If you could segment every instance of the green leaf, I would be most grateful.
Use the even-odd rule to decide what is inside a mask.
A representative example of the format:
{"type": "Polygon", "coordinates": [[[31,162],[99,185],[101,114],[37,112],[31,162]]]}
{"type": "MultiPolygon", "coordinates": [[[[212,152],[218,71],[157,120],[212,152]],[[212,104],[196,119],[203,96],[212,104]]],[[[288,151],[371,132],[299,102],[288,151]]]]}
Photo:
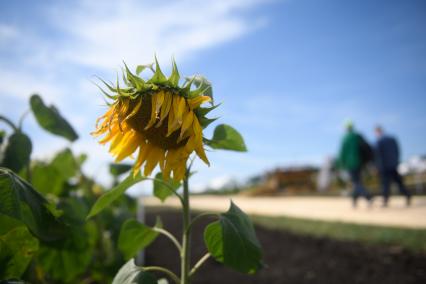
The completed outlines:
{"type": "Polygon", "coordinates": [[[121,267],[119,271],[114,278],[112,284],[157,284],[157,281],[154,276],[150,273],[142,270],[142,268],[135,265],[134,259],[130,259],[126,264],[121,267]]]}
{"type": "Polygon", "coordinates": [[[149,82],[156,83],[163,83],[167,82],[167,78],[165,76],[162,72],[157,59],[155,56],[155,72],[151,79],[150,78],[149,82]]]}
{"type": "Polygon", "coordinates": [[[11,230],[17,227],[23,226],[24,224],[18,220],[16,219],[3,214],[0,214],[0,235],[4,235],[5,234],[11,230]]]}
{"type": "Polygon", "coordinates": [[[121,164],[111,163],[109,166],[110,174],[116,177],[117,177],[125,173],[126,173],[131,170],[132,166],[133,165],[127,164],[121,164]]]}
{"type": "Polygon", "coordinates": [[[146,179],[146,177],[144,177],[139,174],[135,177],[133,177],[133,174],[130,174],[125,180],[113,188],[102,195],[95,203],[92,207],[87,217],[87,219],[91,218],[97,214],[112,203],[114,201],[122,195],[128,188],[141,181],[146,179]]]}
{"type": "Polygon", "coordinates": [[[19,279],[25,271],[34,255],[38,250],[39,244],[37,239],[32,236],[26,227],[22,226],[13,229],[7,233],[0,236],[0,279],[19,279]]]}
{"type": "Polygon", "coordinates": [[[189,96],[189,98],[194,98],[200,95],[210,96],[212,105],[213,103],[213,94],[211,82],[207,80],[208,79],[203,76],[199,75],[194,75],[185,79],[188,81],[192,81],[196,87],[196,89],[192,91],[190,91],[189,96]]]}
{"type": "Polygon", "coordinates": [[[203,129],[204,129],[210,125],[212,123],[218,119],[219,118],[210,118],[203,117],[199,118],[199,121],[203,129]]]}
{"type": "Polygon", "coordinates": [[[45,245],[40,248],[37,259],[43,271],[53,279],[58,281],[61,283],[79,283],[76,278],[87,271],[93,259],[95,244],[98,235],[96,225],[91,221],[84,226],[73,226],[66,239],[57,244],[49,246],[45,245]]]}
{"type": "MultiPolygon", "coordinates": [[[[130,219],[125,222],[122,227],[120,233],[118,241],[118,246],[120,250],[123,254],[126,260],[134,256],[140,251],[151,244],[157,237],[159,233],[147,226],[141,223],[134,219],[130,219]]],[[[155,227],[161,227],[161,223],[158,219],[155,227]]]]}
{"type": "Polygon", "coordinates": [[[214,131],[213,138],[205,141],[207,145],[214,149],[219,149],[246,152],[247,150],[244,140],[240,133],[231,126],[224,124],[216,126],[214,131]]]}
{"type": "Polygon", "coordinates": [[[4,157],[1,166],[6,167],[16,172],[19,172],[29,163],[32,150],[32,144],[30,138],[22,132],[16,132],[10,136],[8,140],[8,144],[4,152],[4,157]]]}
{"type": "Polygon", "coordinates": [[[171,195],[175,194],[174,193],[181,185],[180,183],[170,179],[168,181],[164,180],[161,172],[156,175],[154,180],[153,183],[153,189],[154,195],[158,198],[163,202],[171,195]]]}
{"type": "Polygon", "coordinates": [[[6,132],[4,130],[0,130],[0,146],[1,146],[3,142],[6,135],[6,132]]]}
{"type": "Polygon", "coordinates": [[[79,169],[79,165],[75,159],[70,149],[66,149],[58,153],[52,161],[51,166],[57,169],[59,173],[63,178],[65,180],[67,180],[77,175],[79,169]]]}
{"type": "Polygon", "coordinates": [[[222,104],[220,103],[215,105],[214,105],[210,107],[200,107],[195,110],[198,116],[199,117],[203,117],[213,110],[220,106],[222,104]]]}
{"type": "Polygon", "coordinates": [[[251,274],[256,272],[262,265],[261,259],[262,255],[261,247],[257,239],[252,223],[246,214],[242,211],[231,201],[231,206],[227,212],[220,215],[219,221],[213,222],[206,227],[204,234],[204,239],[208,250],[216,260],[231,268],[241,272],[251,274]]]}
{"type": "MultiPolygon", "coordinates": [[[[129,69],[125,62],[123,62],[125,66],[126,74],[127,81],[130,82],[133,87],[139,90],[143,89],[143,87],[145,83],[143,79],[139,77],[134,75],[129,69]]],[[[117,89],[118,87],[118,79],[117,81],[117,89]]]]}
{"type": "Polygon", "coordinates": [[[63,192],[64,188],[64,184],[65,180],[60,173],[59,170],[51,165],[40,162],[34,163],[33,164],[31,171],[32,184],[35,189],[40,192],[44,194],[52,194],[58,197],[63,192]]]}
{"type": "Polygon", "coordinates": [[[180,78],[180,74],[179,74],[175,60],[173,58],[172,63],[172,72],[168,80],[172,86],[177,87],[179,83],[180,78]]]}
{"type": "Polygon", "coordinates": [[[146,69],[148,68],[149,69],[153,71],[151,72],[155,72],[153,66],[154,63],[149,63],[151,64],[142,65],[138,65],[136,68],[136,74],[139,75],[146,69]]]}
{"type": "Polygon", "coordinates": [[[222,263],[224,262],[223,253],[223,243],[222,230],[221,225],[219,221],[216,221],[211,223],[205,228],[204,235],[205,244],[206,244],[208,250],[213,257],[218,261],[222,263]]]}
{"type": "Polygon", "coordinates": [[[68,229],[63,223],[56,218],[55,214],[51,212],[50,208],[53,206],[29,184],[11,171],[0,167],[0,213],[14,218],[23,222],[28,227],[31,232],[43,241],[52,241],[62,239],[66,236],[68,229]]]}
{"type": "Polygon", "coordinates": [[[52,105],[48,107],[45,105],[42,99],[39,95],[36,94],[31,96],[30,101],[31,108],[39,125],[47,131],[53,134],[64,137],[70,141],[74,141],[78,139],[78,135],[69,123],[64,119],[56,108],[52,105]]]}
{"type": "Polygon", "coordinates": [[[78,160],[77,162],[70,149],[65,149],[57,154],[54,158],[50,164],[39,162],[33,163],[31,171],[32,177],[32,183],[34,187],[40,192],[44,194],[51,194],[58,196],[62,194],[66,189],[66,183],[70,178],[74,177],[78,174],[80,165],[78,160]]]}

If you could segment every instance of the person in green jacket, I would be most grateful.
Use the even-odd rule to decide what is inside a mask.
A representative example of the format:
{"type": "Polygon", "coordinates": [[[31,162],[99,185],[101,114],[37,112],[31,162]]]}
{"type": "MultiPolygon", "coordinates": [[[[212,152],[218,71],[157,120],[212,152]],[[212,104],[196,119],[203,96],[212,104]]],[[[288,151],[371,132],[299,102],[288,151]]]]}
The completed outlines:
{"type": "Polygon", "coordinates": [[[349,172],[353,188],[352,196],[353,200],[353,205],[355,208],[357,204],[357,200],[359,196],[364,196],[371,205],[372,198],[370,194],[364,186],[362,182],[361,175],[363,164],[362,147],[366,143],[362,136],[355,131],[352,121],[346,124],[346,133],[344,136],[341,144],[338,162],[339,167],[349,172]]]}

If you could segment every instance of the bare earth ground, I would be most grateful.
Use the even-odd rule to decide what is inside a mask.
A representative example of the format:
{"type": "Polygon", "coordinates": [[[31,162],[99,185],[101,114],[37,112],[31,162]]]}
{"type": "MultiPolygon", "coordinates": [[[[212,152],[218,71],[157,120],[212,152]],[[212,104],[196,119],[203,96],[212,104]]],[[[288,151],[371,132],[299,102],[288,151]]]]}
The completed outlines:
{"type": "MultiPolygon", "coordinates": [[[[380,225],[397,227],[416,228],[426,228],[426,197],[413,197],[412,203],[410,207],[406,207],[404,197],[391,197],[389,207],[385,208],[381,207],[382,200],[379,197],[374,200],[373,206],[369,208],[365,200],[359,200],[357,209],[352,208],[351,201],[348,197],[290,197],[286,196],[270,197],[217,196],[191,196],[191,208],[195,210],[225,212],[229,206],[230,198],[244,211],[249,214],[269,216],[283,216],[353,223],[380,225]]],[[[165,203],[161,203],[158,199],[150,197],[142,199],[146,206],[158,206],[179,207],[180,205],[178,198],[168,198],[165,203]]]]}
{"type": "MultiPolygon", "coordinates": [[[[263,249],[263,260],[267,266],[254,275],[247,275],[225,268],[210,258],[194,277],[192,284],[324,284],[377,284],[400,283],[409,284],[426,283],[426,254],[412,252],[396,247],[369,245],[352,241],[339,241],[334,239],[295,234],[280,230],[271,230],[260,226],[256,226],[256,232],[263,249]]],[[[168,268],[179,274],[179,255],[172,243],[163,236],[159,236],[145,251],[145,265],[160,265],[168,268]]],[[[156,216],[160,215],[165,228],[176,236],[180,235],[182,223],[179,211],[173,209],[152,211],[148,208],[146,216],[146,224],[151,225],[155,224],[156,216]]],[[[207,251],[203,241],[203,231],[206,225],[216,219],[204,218],[193,227],[192,241],[192,265],[207,251]]],[[[201,206],[200,199],[195,198],[194,204],[201,206]]],[[[227,203],[225,198],[213,200],[223,203],[227,203]]],[[[246,200],[240,203],[244,206],[247,202],[255,200],[246,200]]],[[[276,203],[276,209],[280,209],[280,203],[276,203]]],[[[375,208],[371,212],[381,212],[375,208]]],[[[255,208],[252,202],[252,206],[244,209],[255,208]]],[[[349,208],[346,212],[353,212],[349,208]]],[[[403,210],[397,208],[391,210],[403,210]]]]}

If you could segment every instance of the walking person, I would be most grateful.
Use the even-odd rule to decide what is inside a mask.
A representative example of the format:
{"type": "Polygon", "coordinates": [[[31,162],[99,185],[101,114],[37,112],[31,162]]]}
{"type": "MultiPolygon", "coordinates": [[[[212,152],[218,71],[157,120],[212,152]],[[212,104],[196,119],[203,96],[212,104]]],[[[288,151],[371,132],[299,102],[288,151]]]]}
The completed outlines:
{"type": "Polygon", "coordinates": [[[399,158],[400,154],[399,147],[397,141],[393,136],[385,135],[383,130],[381,126],[377,126],[375,129],[375,133],[377,137],[377,141],[375,147],[375,158],[376,164],[380,177],[382,189],[383,201],[383,207],[387,207],[389,201],[390,191],[390,186],[392,181],[398,185],[399,192],[406,197],[406,203],[408,207],[411,202],[411,195],[404,185],[402,178],[398,172],[397,169],[399,162],[399,158]]]}
{"type": "Polygon", "coordinates": [[[346,125],[346,133],[344,136],[341,144],[338,162],[339,167],[347,171],[350,176],[353,189],[352,195],[353,207],[356,209],[358,197],[362,196],[366,198],[370,207],[372,202],[372,198],[369,192],[364,186],[362,182],[362,170],[367,160],[372,158],[367,157],[368,155],[372,156],[372,152],[371,148],[361,135],[354,130],[353,122],[348,122],[346,125]]]}

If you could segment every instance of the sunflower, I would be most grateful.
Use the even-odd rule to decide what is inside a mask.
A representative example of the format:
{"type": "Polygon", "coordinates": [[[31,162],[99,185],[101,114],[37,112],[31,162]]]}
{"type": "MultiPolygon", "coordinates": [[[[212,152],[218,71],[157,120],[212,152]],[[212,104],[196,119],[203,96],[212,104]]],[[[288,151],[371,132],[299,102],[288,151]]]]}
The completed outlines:
{"type": "Polygon", "coordinates": [[[187,160],[194,151],[206,164],[210,165],[203,146],[203,129],[214,120],[204,117],[207,113],[216,107],[212,104],[211,85],[203,76],[194,76],[187,78],[183,86],[179,86],[180,76],[174,61],[171,75],[167,79],[162,72],[155,58],[155,70],[153,65],[137,66],[136,75],[131,72],[126,65],[123,71],[123,80],[126,87],[120,88],[118,80],[115,87],[101,79],[110,92],[109,93],[100,88],[105,95],[111,100],[108,111],[97,120],[96,129],[91,135],[100,137],[99,144],[110,144],[109,152],[115,157],[117,163],[128,157],[136,157],[133,170],[135,176],[143,166],[143,174],[148,177],[158,165],[166,180],[172,176],[175,181],[180,181],[185,177],[187,160]],[[148,81],[138,75],[145,69],[151,69],[154,74],[148,81]],[[211,102],[211,107],[200,107],[205,102],[211,102]]]}

